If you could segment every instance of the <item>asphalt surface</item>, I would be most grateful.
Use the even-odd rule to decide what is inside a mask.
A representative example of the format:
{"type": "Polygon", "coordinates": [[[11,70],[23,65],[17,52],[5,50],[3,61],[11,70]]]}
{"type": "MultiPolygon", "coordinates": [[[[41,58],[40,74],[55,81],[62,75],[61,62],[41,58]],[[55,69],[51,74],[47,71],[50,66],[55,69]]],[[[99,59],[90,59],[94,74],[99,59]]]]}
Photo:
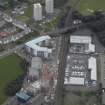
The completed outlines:
{"type": "Polygon", "coordinates": [[[5,50],[6,51],[0,52],[0,59],[2,59],[2,58],[7,56],[13,53],[17,50],[22,48],[24,45],[20,45],[16,46],[14,48],[5,50]]]}

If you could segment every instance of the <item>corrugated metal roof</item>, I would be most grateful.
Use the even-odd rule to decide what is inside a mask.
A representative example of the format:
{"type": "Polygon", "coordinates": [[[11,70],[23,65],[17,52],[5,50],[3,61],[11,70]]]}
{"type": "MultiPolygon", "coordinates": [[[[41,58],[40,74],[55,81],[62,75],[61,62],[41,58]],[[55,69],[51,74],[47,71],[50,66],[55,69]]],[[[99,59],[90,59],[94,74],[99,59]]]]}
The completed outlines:
{"type": "Polygon", "coordinates": [[[92,57],[91,56],[88,60],[88,69],[91,69],[91,79],[93,80],[97,80],[97,67],[96,58],[92,57]]]}
{"type": "Polygon", "coordinates": [[[91,39],[92,40],[90,36],[81,36],[73,35],[71,36],[70,37],[70,42],[73,43],[84,43],[82,44],[87,43],[87,44],[91,43],[91,39]]]}
{"type": "Polygon", "coordinates": [[[78,77],[70,77],[69,79],[65,78],[65,80],[64,84],[68,84],[77,85],[84,85],[84,78],[78,77]]]}
{"type": "Polygon", "coordinates": [[[89,44],[89,52],[95,52],[95,45],[93,44],[89,44]]]}

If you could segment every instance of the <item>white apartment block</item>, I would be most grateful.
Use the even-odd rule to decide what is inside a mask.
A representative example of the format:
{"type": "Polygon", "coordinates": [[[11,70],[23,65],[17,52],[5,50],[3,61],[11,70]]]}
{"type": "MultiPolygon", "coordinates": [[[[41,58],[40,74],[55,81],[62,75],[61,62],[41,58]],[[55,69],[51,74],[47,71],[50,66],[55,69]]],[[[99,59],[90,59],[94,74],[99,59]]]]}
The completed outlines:
{"type": "Polygon", "coordinates": [[[35,18],[35,21],[39,21],[42,20],[42,7],[40,3],[36,3],[38,4],[34,4],[33,15],[34,20],[35,18]]]}
{"type": "Polygon", "coordinates": [[[53,13],[54,11],[54,0],[46,0],[45,3],[46,14],[47,13],[53,13]]]}

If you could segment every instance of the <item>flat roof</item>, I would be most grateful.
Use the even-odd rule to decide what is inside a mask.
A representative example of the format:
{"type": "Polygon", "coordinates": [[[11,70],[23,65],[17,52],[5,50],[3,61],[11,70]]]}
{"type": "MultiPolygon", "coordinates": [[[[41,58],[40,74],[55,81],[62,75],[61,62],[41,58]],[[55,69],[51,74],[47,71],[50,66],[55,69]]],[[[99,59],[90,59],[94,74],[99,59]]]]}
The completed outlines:
{"type": "Polygon", "coordinates": [[[91,69],[91,80],[97,80],[97,67],[96,58],[94,57],[90,57],[88,60],[88,69],[91,69]]]}
{"type": "Polygon", "coordinates": [[[41,47],[37,45],[39,43],[43,41],[51,39],[49,36],[42,36],[37,38],[36,38],[24,44],[26,45],[26,46],[35,50],[40,51],[47,51],[51,53],[52,51],[52,49],[48,49],[47,47],[41,47]]]}
{"type": "Polygon", "coordinates": [[[37,69],[41,69],[42,67],[42,63],[43,65],[42,60],[40,57],[33,57],[31,61],[31,68],[37,69]]]}
{"type": "Polygon", "coordinates": [[[30,96],[23,92],[18,92],[20,93],[16,93],[16,95],[17,97],[26,101],[28,101],[30,98],[30,96]]]}
{"type": "Polygon", "coordinates": [[[51,39],[50,36],[40,36],[42,37],[38,37],[26,43],[26,45],[30,45],[33,44],[31,45],[36,44],[45,40],[51,39]]]}
{"type": "Polygon", "coordinates": [[[95,52],[95,45],[93,44],[89,44],[89,51],[91,52],[95,52]]]}
{"type": "Polygon", "coordinates": [[[70,77],[69,79],[65,78],[65,80],[64,84],[68,84],[77,85],[84,85],[84,78],[78,77],[70,77]]]}
{"type": "Polygon", "coordinates": [[[83,36],[71,35],[70,38],[70,43],[77,43],[88,44],[92,42],[91,36],[83,36]]]}

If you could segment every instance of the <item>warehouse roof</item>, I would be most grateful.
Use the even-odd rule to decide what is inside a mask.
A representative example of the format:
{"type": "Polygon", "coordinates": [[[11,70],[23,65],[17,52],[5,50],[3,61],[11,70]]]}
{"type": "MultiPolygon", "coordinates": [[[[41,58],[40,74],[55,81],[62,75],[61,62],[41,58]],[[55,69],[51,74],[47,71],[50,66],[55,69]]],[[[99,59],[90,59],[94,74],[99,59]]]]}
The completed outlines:
{"type": "Polygon", "coordinates": [[[97,80],[97,69],[96,58],[92,57],[91,56],[88,60],[88,69],[91,69],[91,80],[97,80]]]}
{"type": "Polygon", "coordinates": [[[73,35],[71,36],[70,37],[70,42],[73,43],[80,43],[84,44],[87,43],[87,44],[91,43],[91,39],[92,41],[91,36],[81,36],[73,35]]]}
{"type": "Polygon", "coordinates": [[[65,83],[63,84],[67,84],[78,85],[84,85],[84,78],[80,77],[70,77],[69,79],[65,78],[65,83]]]}
{"type": "Polygon", "coordinates": [[[95,45],[93,44],[89,44],[89,52],[95,52],[95,45]]]}

